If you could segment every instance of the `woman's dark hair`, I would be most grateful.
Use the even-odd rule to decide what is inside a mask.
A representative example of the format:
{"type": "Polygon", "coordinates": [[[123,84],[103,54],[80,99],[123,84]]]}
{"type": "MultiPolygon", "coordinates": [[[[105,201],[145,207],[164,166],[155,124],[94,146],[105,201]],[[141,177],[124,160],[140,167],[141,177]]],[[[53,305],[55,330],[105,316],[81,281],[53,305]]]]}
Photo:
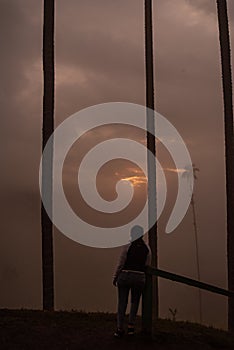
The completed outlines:
{"type": "Polygon", "coordinates": [[[141,238],[141,241],[144,234],[144,231],[142,226],[138,225],[136,225],[132,227],[130,233],[130,242],[135,242],[133,241],[140,240],[141,238]]]}

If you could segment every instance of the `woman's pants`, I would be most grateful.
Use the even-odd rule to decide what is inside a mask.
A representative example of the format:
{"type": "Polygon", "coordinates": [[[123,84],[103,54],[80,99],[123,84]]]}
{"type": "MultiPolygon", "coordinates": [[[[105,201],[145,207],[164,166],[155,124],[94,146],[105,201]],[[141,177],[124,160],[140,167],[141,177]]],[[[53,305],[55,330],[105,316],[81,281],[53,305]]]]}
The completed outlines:
{"type": "Polygon", "coordinates": [[[135,321],[138,309],[141,296],[144,288],[145,282],[145,273],[141,272],[127,270],[123,270],[119,275],[117,280],[118,294],[118,306],[117,323],[117,327],[121,329],[123,328],[125,315],[128,302],[129,291],[131,291],[131,303],[129,317],[129,324],[135,324],[135,321]]]}

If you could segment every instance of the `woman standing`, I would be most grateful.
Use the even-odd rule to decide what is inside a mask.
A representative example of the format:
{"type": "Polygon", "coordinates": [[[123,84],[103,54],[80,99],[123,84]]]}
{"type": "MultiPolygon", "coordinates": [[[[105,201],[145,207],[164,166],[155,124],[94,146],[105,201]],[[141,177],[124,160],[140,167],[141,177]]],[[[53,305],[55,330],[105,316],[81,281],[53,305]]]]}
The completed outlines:
{"type": "Polygon", "coordinates": [[[143,237],[144,232],[141,226],[136,225],[131,230],[131,236],[130,243],[123,247],[115,273],[113,277],[113,285],[118,287],[118,301],[117,324],[117,329],[113,336],[118,337],[124,336],[124,320],[128,301],[129,291],[131,291],[131,303],[128,324],[128,334],[133,336],[135,322],[140,300],[145,284],[145,274],[146,266],[151,264],[151,251],[149,246],[144,242],[143,237]]]}

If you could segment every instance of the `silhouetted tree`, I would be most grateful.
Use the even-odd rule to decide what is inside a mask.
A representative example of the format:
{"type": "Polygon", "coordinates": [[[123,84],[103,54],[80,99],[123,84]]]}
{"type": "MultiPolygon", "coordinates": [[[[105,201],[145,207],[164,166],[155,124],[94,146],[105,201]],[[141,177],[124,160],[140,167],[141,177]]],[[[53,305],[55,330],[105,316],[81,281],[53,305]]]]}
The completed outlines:
{"type": "MultiPolygon", "coordinates": [[[[219,36],[221,53],[222,71],[223,92],[224,108],[225,145],[226,167],[226,190],[227,212],[227,248],[228,270],[228,290],[234,290],[234,168],[234,157],[233,124],[233,114],[232,91],[231,57],[229,30],[228,21],[227,4],[226,0],[217,0],[217,6],[219,30],[219,36]]],[[[230,331],[234,332],[234,298],[230,297],[228,307],[228,327],[230,331]]]]}
{"type": "MultiPolygon", "coordinates": [[[[54,124],[54,0],[44,0],[44,15],[43,38],[43,62],[44,84],[43,107],[43,117],[42,140],[42,148],[43,150],[49,138],[53,134],[54,124]]],[[[42,261],[43,295],[43,310],[54,310],[54,281],[53,258],[53,225],[45,210],[43,204],[41,204],[41,218],[42,240],[42,261]]],[[[53,149],[51,149],[50,159],[47,163],[43,160],[42,167],[42,193],[45,192],[45,184],[47,184],[46,188],[49,189],[49,193],[45,194],[50,198],[50,210],[52,214],[52,198],[53,156],[53,149]]]]}
{"type": "MultiPolygon", "coordinates": [[[[146,106],[151,110],[147,110],[147,130],[153,133],[147,132],[147,147],[155,156],[156,152],[154,130],[154,81],[153,58],[153,40],[152,17],[152,0],[145,0],[145,62],[146,84],[146,106]]],[[[146,292],[143,298],[143,328],[148,331],[151,331],[152,325],[152,319],[158,319],[158,281],[157,277],[152,278],[148,275],[147,280],[146,292]]],[[[151,161],[149,157],[147,160],[148,174],[148,220],[150,224],[153,221],[157,211],[156,204],[156,163],[151,161]]],[[[148,233],[149,239],[149,243],[152,253],[152,267],[157,268],[157,221],[150,229],[148,233]]]]}
{"type": "MultiPolygon", "coordinates": [[[[191,203],[193,219],[194,234],[195,242],[196,259],[197,273],[197,277],[199,282],[201,280],[200,275],[200,265],[199,254],[198,233],[198,228],[196,215],[195,202],[195,198],[194,193],[192,187],[191,190],[191,203]]],[[[196,172],[200,170],[193,164],[192,163],[192,168],[191,166],[185,167],[185,170],[182,176],[187,178],[187,179],[190,183],[192,176],[196,181],[197,177],[196,172]]],[[[199,320],[201,324],[202,322],[202,298],[201,289],[198,289],[199,303],[199,320]]]]}

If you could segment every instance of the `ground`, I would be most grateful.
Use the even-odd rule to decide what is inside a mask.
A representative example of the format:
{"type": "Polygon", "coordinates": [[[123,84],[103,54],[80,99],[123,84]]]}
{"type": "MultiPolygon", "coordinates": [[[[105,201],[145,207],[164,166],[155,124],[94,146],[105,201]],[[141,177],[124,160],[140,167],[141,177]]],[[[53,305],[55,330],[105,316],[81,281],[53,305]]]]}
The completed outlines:
{"type": "Polygon", "coordinates": [[[234,349],[234,336],[224,331],[186,322],[175,322],[168,320],[160,320],[154,324],[152,338],[141,333],[140,320],[138,318],[137,331],[136,335],[132,337],[126,336],[121,339],[115,339],[112,334],[115,329],[115,315],[106,313],[64,312],[48,312],[29,310],[12,310],[2,309],[0,312],[0,350],[48,350],[71,350],[75,349],[80,350],[99,349],[97,350],[133,349],[184,350],[189,348],[189,350],[234,349]]]}

